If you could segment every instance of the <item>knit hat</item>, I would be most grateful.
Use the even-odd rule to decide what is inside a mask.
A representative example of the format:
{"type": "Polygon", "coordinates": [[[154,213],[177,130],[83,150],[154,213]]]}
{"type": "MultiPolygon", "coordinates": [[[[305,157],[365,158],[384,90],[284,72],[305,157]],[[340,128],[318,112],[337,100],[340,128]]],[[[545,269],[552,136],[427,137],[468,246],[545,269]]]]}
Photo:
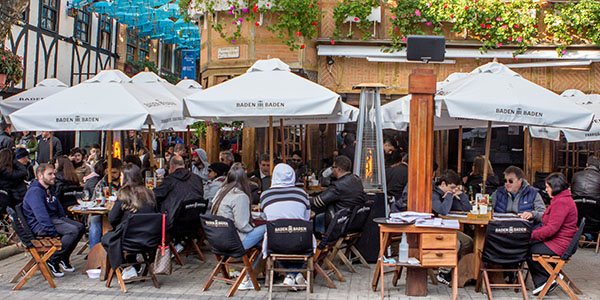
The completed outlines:
{"type": "Polygon", "coordinates": [[[16,159],[19,159],[28,156],[29,154],[28,150],[24,148],[17,148],[15,155],[16,159]]]}
{"type": "Polygon", "coordinates": [[[219,162],[217,162],[210,165],[209,165],[208,169],[214,171],[216,174],[217,172],[217,177],[223,176],[226,175],[229,170],[230,167],[227,164],[219,162]]]}

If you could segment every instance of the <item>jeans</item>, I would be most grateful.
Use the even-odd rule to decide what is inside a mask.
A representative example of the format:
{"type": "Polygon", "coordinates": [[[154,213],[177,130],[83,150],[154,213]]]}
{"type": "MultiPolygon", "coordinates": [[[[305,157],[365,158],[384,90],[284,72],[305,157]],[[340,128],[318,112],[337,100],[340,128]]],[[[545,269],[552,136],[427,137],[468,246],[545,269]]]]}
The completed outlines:
{"type": "Polygon", "coordinates": [[[316,215],[315,214],[314,221],[315,219],[314,225],[315,223],[315,232],[324,233],[325,233],[326,228],[325,223],[325,213],[320,213],[316,215]]]}
{"type": "Polygon", "coordinates": [[[89,245],[90,249],[100,242],[102,234],[102,216],[98,215],[92,215],[88,217],[89,239],[89,245]]]}
{"type": "MultiPolygon", "coordinates": [[[[249,249],[261,243],[264,237],[266,230],[266,225],[262,225],[257,227],[253,228],[253,230],[248,233],[242,242],[244,249],[249,249]]],[[[252,266],[254,269],[260,260],[260,255],[255,260],[252,266]]]]}
{"type": "MultiPolygon", "coordinates": [[[[542,265],[535,261],[530,256],[527,261],[530,273],[531,273],[535,288],[539,287],[546,283],[546,282],[550,276],[542,266],[542,265]]],[[[534,241],[531,245],[531,254],[551,255],[552,256],[557,255],[542,242],[540,241],[534,241]]]]}
{"type": "MultiPolygon", "coordinates": [[[[298,269],[303,268],[305,263],[302,261],[289,261],[279,260],[278,262],[282,269],[298,269]]],[[[291,275],[295,277],[299,272],[287,272],[286,275],[291,275]]]]}
{"type": "Polygon", "coordinates": [[[85,226],[79,222],[69,219],[65,217],[60,218],[51,220],[55,227],[56,232],[61,236],[61,243],[62,245],[61,250],[56,251],[50,258],[49,261],[53,262],[57,262],[62,261],[69,262],[70,255],[74,250],[77,244],[85,232],[85,226]]]}

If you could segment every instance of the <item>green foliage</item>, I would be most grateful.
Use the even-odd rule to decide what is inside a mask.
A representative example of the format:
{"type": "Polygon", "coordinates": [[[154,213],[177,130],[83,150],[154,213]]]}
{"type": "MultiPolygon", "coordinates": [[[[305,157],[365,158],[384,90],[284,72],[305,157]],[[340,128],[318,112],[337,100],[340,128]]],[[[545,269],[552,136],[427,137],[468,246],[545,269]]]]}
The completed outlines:
{"type": "Polygon", "coordinates": [[[361,33],[361,40],[367,40],[373,36],[370,29],[373,23],[366,18],[372,13],[372,9],[380,6],[379,0],[344,0],[343,2],[339,2],[333,11],[333,18],[335,19],[336,27],[333,34],[333,40],[338,40],[344,38],[352,38],[355,32],[351,30],[345,35],[342,33],[341,29],[345,21],[349,17],[354,17],[354,20],[358,29],[361,33]]]}
{"type": "MultiPolygon", "coordinates": [[[[248,8],[237,7],[239,3],[237,0],[195,0],[197,1],[189,0],[181,0],[179,4],[181,8],[185,7],[185,11],[187,12],[187,7],[191,7],[197,10],[212,14],[216,14],[215,4],[222,8],[224,6],[228,8],[226,11],[227,16],[222,14],[218,16],[210,22],[212,28],[219,33],[220,37],[231,43],[235,43],[241,36],[241,27],[245,21],[241,14],[248,12],[248,8]],[[224,22],[232,22],[236,30],[231,33],[226,32],[225,29],[224,22]],[[187,6],[185,6],[187,1],[187,6]]],[[[246,21],[250,19],[247,18],[246,21]]]]}
{"type": "Polygon", "coordinates": [[[212,127],[219,132],[223,127],[228,127],[232,128],[232,131],[228,131],[228,135],[235,136],[242,128],[242,121],[235,121],[230,124],[226,123],[218,123],[206,121],[198,121],[191,125],[190,126],[190,130],[194,135],[197,138],[205,137],[207,132],[207,127],[212,127]]]}
{"type": "Polygon", "coordinates": [[[190,17],[188,13],[188,8],[190,7],[191,1],[192,0],[178,0],[178,5],[180,9],[181,15],[181,19],[182,19],[187,23],[191,22],[190,21],[190,17]]]}
{"type": "Polygon", "coordinates": [[[153,73],[158,73],[157,67],[155,63],[153,61],[145,60],[136,60],[138,61],[127,60],[127,62],[140,71],[145,71],[146,67],[149,71],[155,72],[153,73]]]}
{"type": "Polygon", "coordinates": [[[566,47],[574,42],[574,40],[580,40],[586,43],[590,43],[600,45],[600,2],[592,0],[581,0],[576,3],[574,2],[556,3],[554,7],[550,8],[545,11],[544,21],[554,43],[558,44],[557,50],[559,57],[566,53],[566,47]]]}
{"type": "Polygon", "coordinates": [[[170,83],[173,84],[177,84],[180,80],[180,78],[171,72],[161,71],[160,77],[161,77],[166,80],[170,83]]]}
{"type": "Polygon", "coordinates": [[[7,78],[5,84],[7,86],[11,84],[17,84],[21,82],[23,75],[23,66],[22,64],[23,58],[19,56],[14,54],[8,49],[0,48],[0,74],[6,74],[7,78]]]}

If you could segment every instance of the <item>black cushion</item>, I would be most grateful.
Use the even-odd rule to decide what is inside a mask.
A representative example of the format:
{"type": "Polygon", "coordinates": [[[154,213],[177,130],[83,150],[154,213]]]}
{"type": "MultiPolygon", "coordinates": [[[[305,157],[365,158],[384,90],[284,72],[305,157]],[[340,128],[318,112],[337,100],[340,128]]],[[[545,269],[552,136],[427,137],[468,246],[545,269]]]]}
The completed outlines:
{"type": "Polygon", "coordinates": [[[311,221],[307,221],[298,219],[277,219],[279,220],[269,221],[266,224],[267,240],[267,254],[286,254],[309,255],[313,255],[313,237],[312,230],[313,226],[311,221]]]}
{"type": "Polygon", "coordinates": [[[524,220],[512,220],[508,221],[497,221],[489,222],[486,232],[486,236],[482,256],[482,261],[491,264],[512,264],[525,261],[530,255],[530,242],[532,222],[524,220]]]}
{"type": "Polygon", "coordinates": [[[231,257],[241,257],[246,254],[246,250],[245,250],[237,232],[237,230],[233,221],[224,217],[211,215],[212,214],[205,214],[200,216],[201,224],[211,248],[211,252],[215,254],[231,257]]]}
{"type": "Polygon", "coordinates": [[[585,223],[584,232],[589,233],[598,233],[600,230],[600,201],[589,199],[574,199],[575,203],[576,203],[579,222],[579,224],[584,217],[586,219],[585,223]]]}
{"type": "Polygon", "coordinates": [[[345,234],[346,227],[348,222],[350,218],[351,212],[348,208],[344,208],[335,213],[332,219],[328,225],[327,229],[321,241],[318,246],[319,249],[324,249],[325,247],[336,243],[340,236],[345,234]]]}
{"type": "Polygon", "coordinates": [[[579,239],[582,234],[585,227],[586,222],[586,218],[582,218],[580,222],[579,227],[577,231],[566,250],[564,251],[562,257],[561,255],[561,260],[567,260],[573,255],[574,255],[577,250],[579,242],[579,239]]]}
{"type": "Polygon", "coordinates": [[[162,213],[137,213],[135,214],[130,214],[124,226],[122,237],[122,250],[130,252],[147,252],[156,249],[162,240],[162,213]]]}
{"type": "MultiPolygon", "coordinates": [[[[22,243],[28,248],[34,248],[34,245],[30,242],[36,238],[32,233],[27,223],[24,218],[20,218],[17,212],[11,208],[7,206],[7,212],[11,221],[12,226],[14,230],[17,234],[22,243]]],[[[21,203],[14,208],[17,210],[21,209],[21,203]]]]}
{"type": "Polygon", "coordinates": [[[174,226],[171,231],[175,236],[185,235],[191,233],[197,233],[199,228],[201,227],[200,222],[200,215],[205,213],[207,206],[205,199],[190,199],[182,202],[177,212],[177,216],[174,221],[174,226]]]}
{"type": "Polygon", "coordinates": [[[347,226],[346,233],[347,234],[362,232],[370,214],[371,208],[370,206],[356,206],[353,211],[350,219],[347,226]]]}

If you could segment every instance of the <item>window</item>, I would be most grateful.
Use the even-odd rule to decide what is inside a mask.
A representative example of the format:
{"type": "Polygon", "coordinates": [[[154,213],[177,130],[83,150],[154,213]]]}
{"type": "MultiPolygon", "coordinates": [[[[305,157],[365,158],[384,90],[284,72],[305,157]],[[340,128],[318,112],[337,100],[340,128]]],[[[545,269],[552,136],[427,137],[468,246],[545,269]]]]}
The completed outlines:
{"type": "Polygon", "coordinates": [[[137,36],[135,31],[129,28],[127,28],[127,50],[126,48],[127,55],[126,59],[132,61],[136,60],[137,40],[137,36]]]}
{"type": "Polygon", "coordinates": [[[112,19],[109,18],[105,16],[101,16],[99,20],[99,30],[98,39],[99,37],[98,46],[99,48],[107,50],[111,50],[111,45],[112,45],[111,41],[112,29],[112,19]]]}
{"type": "Polygon", "coordinates": [[[91,17],[90,13],[82,10],[79,10],[75,18],[75,29],[74,36],[79,40],[85,43],[89,43],[90,35],[90,25],[91,17]]]}
{"type": "Polygon", "coordinates": [[[179,78],[181,74],[182,62],[182,54],[180,50],[176,50],[175,52],[174,59],[174,72],[179,78]]]}
{"type": "Polygon", "coordinates": [[[127,31],[127,50],[126,48],[127,56],[127,60],[135,61],[138,60],[148,60],[149,56],[150,40],[146,38],[140,38],[137,36],[137,32],[133,30],[128,28],[127,31]]]}
{"type": "Polygon", "coordinates": [[[41,0],[42,4],[40,19],[40,27],[48,30],[56,32],[57,31],[58,13],[58,0],[41,0]]]}
{"type": "Polygon", "coordinates": [[[21,17],[20,21],[24,21],[22,22],[27,23],[29,21],[29,17],[30,5],[27,5],[27,7],[24,11],[21,17]]]}
{"type": "Polygon", "coordinates": [[[150,40],[146,38],[139,38],[138,41],[139,48],[139,52],[138,59],[143,60],[148,60],[149,58],[149,52],[150,44],[150,40]]]}
{"type": "Polygon", "coordinates": [[[164,44],[162,48],[162,69],[166,70],[171,71],[172,59],[172,45],[164,44]]]}

